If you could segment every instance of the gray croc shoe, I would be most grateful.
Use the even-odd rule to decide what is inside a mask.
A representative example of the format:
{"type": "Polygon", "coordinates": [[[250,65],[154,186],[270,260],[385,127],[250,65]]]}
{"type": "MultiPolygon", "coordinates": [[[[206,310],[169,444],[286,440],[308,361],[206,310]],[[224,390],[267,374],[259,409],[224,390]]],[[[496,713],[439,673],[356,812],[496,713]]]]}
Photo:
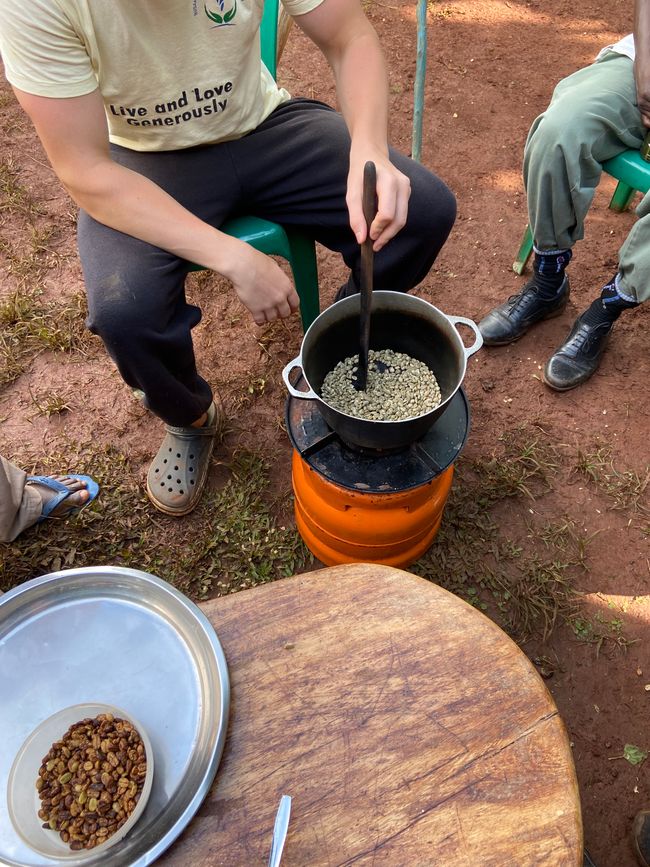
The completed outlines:
{"type": "Polygon", "coordinates": [[[191,512],[197,505],[205,482],[216,437],[222,433],[224,420],[222,408],[213,402],[209,409],[206,424],[201,428],[167,426],[164,440],[148,471],[146,488],[148,497],[158,510],[169,515],[182,516],[191,512]]]}

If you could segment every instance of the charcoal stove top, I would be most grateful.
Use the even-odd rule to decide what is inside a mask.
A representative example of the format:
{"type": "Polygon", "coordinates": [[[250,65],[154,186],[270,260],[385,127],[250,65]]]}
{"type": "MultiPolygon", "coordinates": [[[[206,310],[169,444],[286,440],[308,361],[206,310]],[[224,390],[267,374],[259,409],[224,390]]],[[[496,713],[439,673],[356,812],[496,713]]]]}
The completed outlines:
{"type": "Polygon", "coordinates": [[[408,490],[428,483],[451,465],[457,458],[466,442],[470,427],[470,407],[462,386],[450,402],[448,408],[423,437],[404,449],[386,452],[360,448],[346,443],[328,425],[323,418],[317,402],[288,396],[286,406],[286,426],[293,446],[307,464],[329,481],[352,490],[371,493],[391,493],[408,490]]]}

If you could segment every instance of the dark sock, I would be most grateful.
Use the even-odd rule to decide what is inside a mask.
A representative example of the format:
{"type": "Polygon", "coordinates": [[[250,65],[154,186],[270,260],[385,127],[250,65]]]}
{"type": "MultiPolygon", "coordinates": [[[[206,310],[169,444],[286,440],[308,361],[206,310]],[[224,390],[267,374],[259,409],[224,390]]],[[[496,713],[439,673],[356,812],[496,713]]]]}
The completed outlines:
{"type": "Polygon", "coordinates": [[[572,250],[544,251],[538,251],[536,247],[533,266],[534,272],[534,282],[540,297],[550,300],[555,298],[565,279],[565,269],[572,256],[572,250]]]}
{"type": "Polygon", "coordinates": [[[639,303],[621,295],[617,283],[617,274],[602,288],[600,297],[594,301],[583,315],[583,319],[587,324],[595,326],[604,323],[613,324],[624,310],[638,307],[639,303]]]}

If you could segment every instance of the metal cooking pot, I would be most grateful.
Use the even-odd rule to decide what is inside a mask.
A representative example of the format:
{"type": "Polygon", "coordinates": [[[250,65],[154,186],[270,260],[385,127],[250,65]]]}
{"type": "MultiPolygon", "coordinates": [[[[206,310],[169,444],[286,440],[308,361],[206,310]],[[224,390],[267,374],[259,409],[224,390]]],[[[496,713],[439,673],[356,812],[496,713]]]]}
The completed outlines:
{"type": "Polygon", "coordinates": [[[419,297],[395,291],[374,291],[372,297],[370,348],[375,350],[388,349],[405,353],[427,364],[437,378],[441,391],[442,401],[436,408],[422,415],[402,420],[379,421],[363,419],[346,414],[323,400],[320,394],[324,378],[340,361],[359,352],[360,295],[356,294],[332,305],[317,317],[304,336],[299,355],[285,366],[282,374],[286,387],[294,398],[316,400],[326,422],[347,443],[364,448],[381,449],[396,449],[406,447],[420,438],[445,411],[462,383],[466,370],[467,358],[479,349],[483,342],[477,325],[470,319],[448,316],[430,303],[419,297]],[[475,342],[466,349],[456,328],[457,324],[467,325],[474,332],[475,342]],[[300,392],[290,380],[290,373],[299,367],[308,389],[300,392]]]}

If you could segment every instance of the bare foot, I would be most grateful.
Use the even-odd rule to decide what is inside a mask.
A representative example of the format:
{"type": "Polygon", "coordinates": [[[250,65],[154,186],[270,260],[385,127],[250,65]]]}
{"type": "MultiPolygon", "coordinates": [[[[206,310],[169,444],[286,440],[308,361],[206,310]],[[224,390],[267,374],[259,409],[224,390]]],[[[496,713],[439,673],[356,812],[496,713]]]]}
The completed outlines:
{"type": "MultiPolygon", "coordinates": [[[[86,490],[87,482],[64,475],[51,475],[49,477],[65,485],[72,493],[61,502],[50,514],[55,517],[65,516],[73,508],[79,508],[87,502],[89,498],[89,492],[86,490]]],[[[57,492],[50,489],[36,482],[28,482],[30,487],[36,489],[41,498],[43,507],[52,499],[57,496],[57,492]]]]}

